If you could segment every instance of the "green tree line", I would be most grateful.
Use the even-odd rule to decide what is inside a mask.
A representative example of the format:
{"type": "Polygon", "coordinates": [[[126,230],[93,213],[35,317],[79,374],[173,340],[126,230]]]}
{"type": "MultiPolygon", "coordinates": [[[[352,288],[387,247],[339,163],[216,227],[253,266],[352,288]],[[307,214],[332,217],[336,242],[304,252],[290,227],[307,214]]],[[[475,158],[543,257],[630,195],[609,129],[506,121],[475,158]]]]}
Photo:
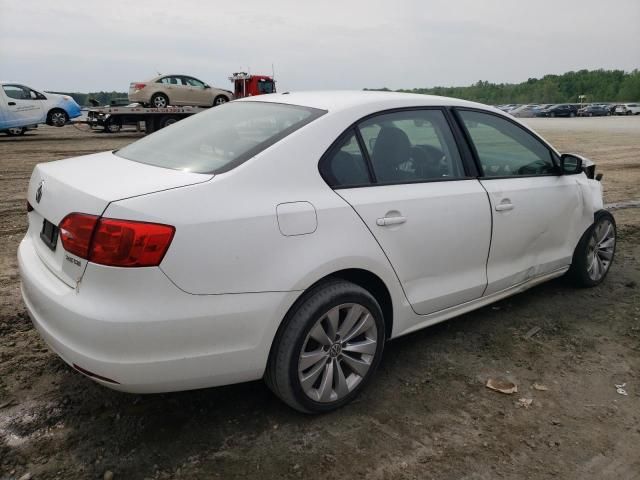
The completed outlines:
{"type": "MultiPolygon", "coordinates": [[[[540,79],[530,78],[526,81],[517,84],[503,83],[498,84],[485,81],[479,81],[471,86],[459,87],[447,87],[439,86],[428,88],[401,89],[396,91],[413,93],[438,95],[470,100],[493,105],[509,103],[578,103],[580,94],[586,96],[586,102],[625,102],[640,101],[640,70],[636,69],[628,73],[622,70],[600,70],[586,70],[572,71],[559,75],[546,75],[540,79]]],[[[364,89],[368,90],[389,91],[389,88],[371,89],[364,89]]]]}

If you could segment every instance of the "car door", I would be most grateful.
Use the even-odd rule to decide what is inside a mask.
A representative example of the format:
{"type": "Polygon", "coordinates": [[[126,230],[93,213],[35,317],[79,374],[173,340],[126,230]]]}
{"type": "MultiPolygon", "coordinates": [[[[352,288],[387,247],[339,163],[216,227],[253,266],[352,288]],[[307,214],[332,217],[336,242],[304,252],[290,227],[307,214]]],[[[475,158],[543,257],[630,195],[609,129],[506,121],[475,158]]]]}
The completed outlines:
{"type": "Polygon", "coordinates": [[[479,181],[470,175],[456,144],[445,113],[442,109],[412,109],[382,113],[369,117],[347,132],[324,159],[321,168],[323,176],[339,195],[351,205],[377,240],[397,274],[408,300],[416,313],[427,314],[481,297],[486,285],[486,262],[489,249],[491,229],[491,214],[487,196],[479,181]]]}
{"type": "Polygon", "coordinates": [[[42,102],[32,95],[32,90],[22,85],[12,84],[3,84],[2,88],[5,95],[3,108],[5,112],[5,123],[7,128],[14,127],[20,127],[34,124],[41,123],[43,119],[43,113],[42,102]]]}
{"type": "Polygon", "coordinates": [[[590,223],[576,177],[560,175],[555,153],[535,135],[519,124],[498,114],[457,108],[457,114],[466,130],[482,173],[481,182],[488,193],[492,208],[493,224],[491,247],[487,264],[488,285],[485,295],[497,292],[539,276],[555,272],[570,265],[574,249],[580,237],[590,223]]]}
{"type": "Polygon", "coordinates": [[[165,93],[169,98],[169,105],[183,105],[186,99],[186,88],[183,84],[182,78],[178,76],[168,76],[158,80],[162,85],[161,91],[165,93]]]}
{"type": "Polygon", "coordinates": [[[183,77],[182,76],[183,82],[186,86],[186,100],[187,104],[197,106],[212,106],[213,104],[212,88],[204,88],[206,87],[205,83],[192,77],[185,77],[187,76],[183,77]]]}

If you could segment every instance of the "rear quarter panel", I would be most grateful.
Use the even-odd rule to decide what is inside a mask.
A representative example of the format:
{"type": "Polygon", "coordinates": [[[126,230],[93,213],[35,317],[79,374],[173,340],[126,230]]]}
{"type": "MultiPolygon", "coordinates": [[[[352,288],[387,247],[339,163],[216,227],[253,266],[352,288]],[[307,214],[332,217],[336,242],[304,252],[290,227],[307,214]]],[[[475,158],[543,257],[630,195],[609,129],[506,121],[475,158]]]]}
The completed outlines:
{"type": "Polygon", "coordinates": [[[303,290],[325,275],[344,268],[367,268],[387,282],[398,280],[376,241],[350,206],[323,182],[317,170],[317,161],[331,142],[320,142],[298,131],[287,141],[283,141],[229,172],[217,175],[210,182],[112,203],[104,214],[108,216],[168,223],[177,227],[174,240],[161,265],[162,269],[180,289],[195,294],[209,294],[303,290]],[[276,213],[277,205],[289,202],[309,202],[317,212],[317,227],[314,232],[302,235],[285,236],[280,230],[276,213]]]}

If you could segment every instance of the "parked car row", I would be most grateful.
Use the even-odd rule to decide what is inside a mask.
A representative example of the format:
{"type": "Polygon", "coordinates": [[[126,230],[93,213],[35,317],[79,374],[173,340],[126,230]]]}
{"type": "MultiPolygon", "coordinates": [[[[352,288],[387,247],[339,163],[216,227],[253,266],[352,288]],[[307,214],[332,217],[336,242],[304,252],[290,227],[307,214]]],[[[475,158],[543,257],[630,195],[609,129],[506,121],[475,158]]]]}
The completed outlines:
{"type": "Polygon", "coordinates": [[[541,117],[565,117],[588,116],[631,115],[640,114],[640,103],[627,103],[621,104],[602,103],[586,104],[509,104],[496,106],[499,109],[516,117],[522,118],[541,117]]]}

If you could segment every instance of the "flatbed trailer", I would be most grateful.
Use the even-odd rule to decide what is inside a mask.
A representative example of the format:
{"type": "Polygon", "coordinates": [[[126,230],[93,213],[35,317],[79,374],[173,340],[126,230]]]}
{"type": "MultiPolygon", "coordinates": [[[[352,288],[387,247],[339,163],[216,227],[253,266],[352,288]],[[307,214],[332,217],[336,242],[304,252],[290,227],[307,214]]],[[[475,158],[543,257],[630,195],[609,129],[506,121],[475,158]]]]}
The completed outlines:
{"type": "Polygon", "coordinates": [[[92,108],[88,110],[86,123],[92,128],[98,128],[102,127],[106,132],[113,133],[119,132],[124,125],[136,125],[138,128],[141,122],[145,122],[145,132],[150,133],[170,125],[184,118],[207,110],[209,108],[203,107],[194,107],[190,106],[176,107],[171,106],[164,108],[145,107],[138,105],[130,106],[109,106],[92,108]]]}

